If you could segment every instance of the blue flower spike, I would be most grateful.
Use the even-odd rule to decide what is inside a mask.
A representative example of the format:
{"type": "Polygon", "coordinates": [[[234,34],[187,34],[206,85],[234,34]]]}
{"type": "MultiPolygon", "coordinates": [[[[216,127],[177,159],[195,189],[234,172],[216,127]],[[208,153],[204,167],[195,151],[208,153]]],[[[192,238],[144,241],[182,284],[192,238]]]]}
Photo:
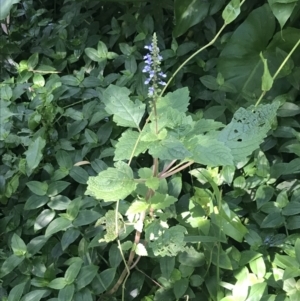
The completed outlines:
{"type": "Polygon", "coordinates": [[[150,97],[156,100],[161,90],[160,86],[165,86],[166,82],[162,80],[162,79],[166,78],[166,74],[162,73],[160,65],[162,60],[162,56],[159,53],[159,49],[157,45],[157,38],[155,33],[154,32],[151,45],[148,45],[144,47],[146,49],[150,52],[144,56],[145,67],[143,68],[142,72],[148,74],[148,76],[144,83],[149,86],[148,91],[148,97],[150,97]]]}

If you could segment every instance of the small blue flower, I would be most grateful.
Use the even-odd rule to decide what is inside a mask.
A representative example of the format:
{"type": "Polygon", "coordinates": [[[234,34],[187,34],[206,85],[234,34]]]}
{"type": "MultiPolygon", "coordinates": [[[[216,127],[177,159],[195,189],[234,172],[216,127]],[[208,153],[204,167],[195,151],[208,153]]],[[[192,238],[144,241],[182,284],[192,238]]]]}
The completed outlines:
{"type": "Polygon", "coordinates": [[[148,90],[148,96],[153,98],[156,99],[161,91],[161,90],[158,85],[162,86],[166,86],[166,82],[160,79],[165,78],[166,78],[166,74],[164,74],[161,70],[160,64],[163,59],[163,58],[159,53],[159,49],[157,45],[157,38],[155,33],[153,37],[151,45],[147,45],[143,48],[150,50],[148,51],[150,52],[143,57],[144,59],[145,65],[142,71],[144,73],[148,73],[148,78],[143,82],[147,85],[151,84],[151,85],[148,90]]]}

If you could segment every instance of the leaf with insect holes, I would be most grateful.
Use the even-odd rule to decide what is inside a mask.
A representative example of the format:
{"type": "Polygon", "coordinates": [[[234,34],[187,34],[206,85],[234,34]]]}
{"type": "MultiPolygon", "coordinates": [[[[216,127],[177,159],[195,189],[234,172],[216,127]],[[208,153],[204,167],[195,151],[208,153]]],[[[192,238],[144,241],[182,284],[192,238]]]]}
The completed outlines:
{"type": "Polygon", "coordinates": [[[219,133],[218,140],[224,143],[227,147],[231,149],[231,153],[234,159],[235,164],[244,160],[256,150],[263,141],[271,127],[273,121],[276,116],[276,113],[279,106],[279,102],[274,102],[270,104],[261,105],[255,108],[253,106],[246,109],[245,108],[241,108],[236,111],[231,122],[219,133]]]}
{"type": "Polygon", "coordinates": [[[125,198],[134,191],[137,184],[134,180],[133,175],[133,171],[125,162],[120,161],[115,163],[116,168],[109,168],[101,172],[95,177],[89,177],[87,184],[88,186],[85,194],[95,197],[97,199],[101,199],[105,201],[117,201],[125,198]]]}
{"type": "Polygon", "coordinates": [[[111,85],[104,91],[102,100],[105,105],[105,109],[109,114],[113,115],[113,119],[119,126],[128,127],[138,128],[141,120],[145,112],[145,104],[144,104],[138,100],[134,102],[129,99],[130,90],[124,87],[120,87],[113,85],[111,85]]]}

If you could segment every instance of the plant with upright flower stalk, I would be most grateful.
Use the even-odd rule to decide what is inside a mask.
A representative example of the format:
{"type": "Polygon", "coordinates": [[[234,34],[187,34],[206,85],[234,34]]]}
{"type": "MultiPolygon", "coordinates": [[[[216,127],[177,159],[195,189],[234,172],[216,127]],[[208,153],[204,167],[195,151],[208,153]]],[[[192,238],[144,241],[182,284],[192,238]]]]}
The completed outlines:
{"type": "Polygon", "coordinates": [[[151,45],[144,46],[144,48],[149,50],[149,53],[144,56],[145,63],[145,67],[144,67],[142,72],[148,74],[148,76],[144,83],[144,84],[149,85],[148,92],[148,97],[153,99],[153,103],[152,103],[154,111],[155,116],[157,117],[156,108],[156,102],[162,90],[159,86],[164,86],[167,84],[163,80],[167,76],[161,71],[161,66],[162,57],[159,53],[159,48],[157,45],[157,37],[155,32],[153,36],[151,45]]]}
{"type": "Polygon", "coordinates": [[[162,56],[159,53],[159,49],[157,45],[157,38],[156,33],[154,33],[151,45],[145,46],[144,48],[149,50],[150,53],[146,54],[144,57],[145,63],[146,65],[143,70],[143,73],[148,73],[148,78],[143,82],[147,85],[151,84],[148,90],[148,96],[156,100],[161,90],[159,86],[165,86],[166,84],[162,79],[162,78],[166,78],[166,74],[162,73],[160,65],[161,65],[162,56]]]}

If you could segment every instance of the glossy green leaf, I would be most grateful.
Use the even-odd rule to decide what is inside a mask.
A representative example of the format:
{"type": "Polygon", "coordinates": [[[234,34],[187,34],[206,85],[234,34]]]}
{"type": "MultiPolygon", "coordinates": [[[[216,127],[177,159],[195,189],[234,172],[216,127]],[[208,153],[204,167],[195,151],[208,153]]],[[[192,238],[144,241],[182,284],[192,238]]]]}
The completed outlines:
{"type": "Polygon", "coordinates": [[[14,254],[12,255],[11,255],[3,262],[1,267],[0,268],[0,277],[4,277],[5,276],[14,270],[25,258],[24,256],[18,256],[14,254]]]}
{"type": "Polygon", "coordinates": [[[66,279],[62,277],[59,277],[54,279],[48,284],[48,288],[49,287],[56,290],[60,290],[64,288],[67,284],[66,279]]]}
{"type": "Polygon", "coordinates": [[[265,219],[264,218],[260,226],[263,228],[277,228],[283,225],[285,219],[284,218],[279,212],[275,212],[267,215],[265,219]]]}
{"type": "MultiPolygon", "coordinates": [[[[35,221],[34,226],[34,230],[36,231],[41,229],[45,227],[53,220],[55,216],[55,212],[49,209],[45,209],[39,214],[35,221]]],[[[34,209],[34,208],[35,207],[31,208],[34,209]]],[[[48,201],[48,198],[47,199],[48,201]]]]}
{"type": "Polygon", "coordinates": [[[98,275],[93,284],[95,287],[97,295],[98,294],[100,294],[106,291],[109,287],[114,279],[116,271],[116,269],[114,268],[110,268],[103,271],[98,275]]]}
{"type": "Polygon", "coordinates": [[[48,226],[46,230],[45,235],[47,237],[52,235],[60,231],[62,231],[66,229],[71,225],[71,221],[63,217],[59,217],[55,219],[54,219],[48,226]]]}
{"type": "Polygon", "coordinates": [[[15,255],[20,256],[25,255],[27,251],[26,245],[22,239],[15,233],[14,233],[11,240],[11,247],[15,255]]]}
{"type": "Polygon", "coordinates": [[[92,282],[96,275],[98,270],[98,266],[93,265],[90,265],[82,267],[77,277],[76,282],[76,286],[78,290],[79,290],[85,287],[92,282]]]}
{"type": "Polygon", "coordinates": [[[101,217],[101,214],[95,211],[89,210],[81,210],[74,221],[73,220],[73,225],[76,227],[91,224],[101,217]]]}
{"type": "Polygon", "coordinates": [[[272,11],[274,15],[278,21],[281,27],[282,28],[283,28],[285,24],[290,17],[294,9],[297,4],[297,0],[268,0],[268,2],[272,11]]]}
{"type": "Polygon", "coordinates": [[[64,233],[61,240],[61,245],[63,250],[66,250],[68,246],[74,242],[79,236],[80,235],[80,231],[79,230],[72,227],[72,228],[67,229],[64,233]]]}
{"type": "Polygon", "coordinates": [[[59,291],[58,296],[58,301],[72,301],[74,296],[75,288],[74,284],[71,284],[64,287],[64,288],[59,291]]]}
{"type": "Polygon", "coordinates": [[[27,182],[26,185],[31,191],[37,195],[42,196],[44,196],[47,192],[48,188],[48,184],[46,182],[30,181],[31,182],[27,182]]]}
{"type": "Polygon", "coordinates": [[[223,11],[222,14],[222,18],[224,19],[224,23],[227,24],[231,23],[232,22],[237,18],[240,13],[240,1],[238,0],[231,0],[227,5],[223,11]]]}
{"type": "Polygon", "coordinates": [[[41,137],[39,137],[30,143],[30,144],[27,151],[25,152],[26,156],[26,163],[27,161],[26,171],[28,176],[32,174],[33,170],[38,166],[42,158],[43,157],[42,152],[46,144],[46,141],[41,137]]]}
{"type": "Polygon", "coordinates": [[[175,18],[175,27],[173,31],[173,36],[178,37],[185,33],[189,28],[197,24],[203,20],[207,16],[209,9],[210,4],[206,1],[200,0],[191,0],[193,1],[185,0],[175,0],[174,6],[175,18]]]}
{"type": "Polygon", "coordinates": [[[28,254],[32,256],[39,252],[41,248],[45,245],[48,240],[44,235],[34,237],[27,245],[27,248],[28,254]]]}
{"type": "Polygon", "coordinates": [[[162,259],[161,257],[159,261],[160,265],[160,269],[163,277],[167,279],[169,279],[173,270],[174,270],[175,266],[175,258],[173,257],[163,257],[162,259]]]}
{"type": "Polygon", "coordinates": [[[26,201],[24,208],[24,210],[31,210],[36,209],[43,206],[44,205],[48,202],[49,198],[46,196],[31,195],[26,201]]]}
{"type": "Polygon", "coordinates": [[[20,300],[23,301],[40,301],[48,292],[48,290],[34,290],[30,292],[23,296],[24,297],[20,300]]]}
{"type": "Polygon", "coordinates": [[[3,20],[8,16],[11,9],[12,5],[20,2],[20,0],[0,0],[0,8],[1,6],[0,15],[0,20],[3,20]]]}
{"type": "Polygon", "coordinates": [[[71,264],[66,271],[64,277],[67,283],[69,284],[73,283],[76,278],[78,275],[81,269],[83,263],[81,259],[80,259],[71,264]]]}
{"type": "Polygon", "coordinates": [[[21,297],[22,297],[23,293],[26,283],[27,282],[23,282],[13,287],[8,296],[8,297],[7,301],[20,301],[21,297]]]}
{"type": "MultiPolygon", "coordinates": [[[[257,92],[257,94],[261,94],[261,77],[263,73],[263,65],[259,56],[260,53],[265,51],[269,41],[272,37],[275,29],[275,19],[268,5],[264,5],[252,11],[251,12],[243,23],[236,29],[225,47],[221,52],[218,62],[218,70],[223,76],[226,82],[233,84],[238,91],[249,91],[250,93],[257,92]]],[[[264,52],[264,56],[269,60],[269,55],[267,56],[264,52]]]]}

